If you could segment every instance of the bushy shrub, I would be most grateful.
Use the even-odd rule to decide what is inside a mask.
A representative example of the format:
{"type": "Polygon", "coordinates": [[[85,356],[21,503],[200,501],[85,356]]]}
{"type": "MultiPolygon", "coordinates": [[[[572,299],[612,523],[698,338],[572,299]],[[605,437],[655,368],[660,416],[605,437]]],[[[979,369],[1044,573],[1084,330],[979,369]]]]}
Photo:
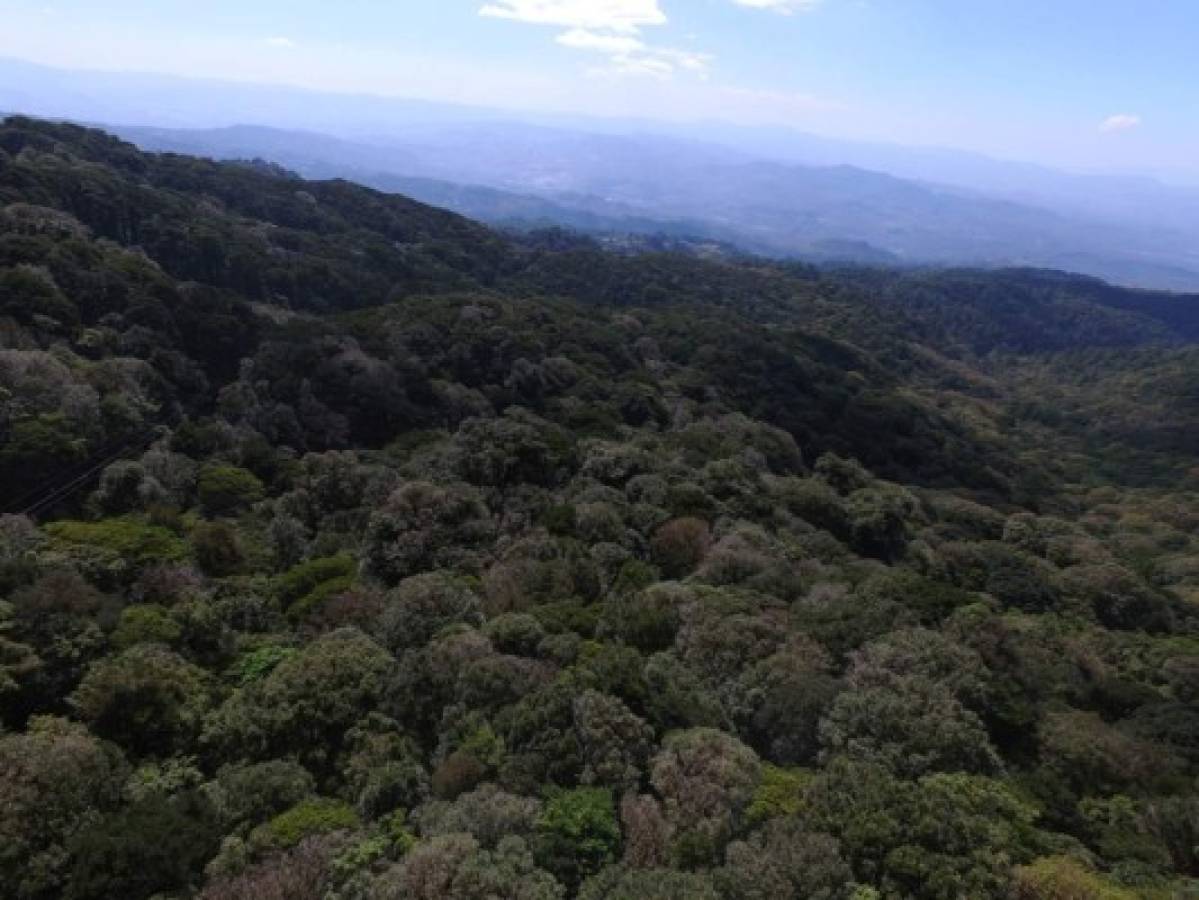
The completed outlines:
{"type": "Polygon", "coordinates": [[[95,522],[61,521],[48,524],[44,529],[54,542],[68,551],[75,548],[96,550],[106,554],[106,558],[138,566],[181,560],[187,557],[186,548],[180,539],[165,528],[145,524],[132,518],[119,518],[95,522]]]}
{"type": "Polygon", "coordinates": [[[17,900],[38,900],[43,897],[62,896],[67,887],[72,861],[67,847],[77,834],[94,830],[106,814],[117,807],[127,768],[119,753],[90,734],[83,725],[52,718],[35,718],[24,733],[0,735],[0,808],[5,812],[0,821],[0,876],[7,892],[17,900]]]}
{"type": "Polygon", "coordinates": [[[605,865],[615,860],[620,846],[621,834],[611,791],[599,788],[578,788],[550,795],[537,822],[537,837],[534,845],[536,858],[541,866],[557,876],[569,888],[573,888],[605,865]]]}
{"type": "Polygon", "coordinates": [[[361,822],[352,806],[338,800],[318,797],[306,800],[279,814],[255,832],[254,841],[265,848],[288,849],[311,837],[336,831],[355,829],[361,822]]]}
{"type": "Polygon", "coordinates": [[[661,750],[651,763],[651,781],[663,799],[666,817],[675,830],[675,854],[683,866],[697,865],[717,859],[726,841],[731,837],[752,797],[761,775],[760,763],[754,752],[731,736],[714,729],[702,728],[670,734],[664,739],[661,750]]]}
{"type": "Polygon", "coordinates": [[[77,832],[71,843],[72,870],[70,884],[63,896],[72,900],[88,900],[95,897],[147,897],[186,888],[201,864],[212,856],[218,843],[210,806],[201,795],[192,793],[170,798],[154,797],[138,802],[111,814],[91,827],[77,832]]]}
{"type": "Polygon", "coordinates": [[[270,673],[278,664],[291,657],[297,652],[295,648],[274,644],[267,644],[242,655],[231,669],[238,684],[245,685],[261,679],[270,673]]]}
{"type": "Polygon", "coordinates": [[[207,513],[220,516],[235,513],[261,500],[265,495],[265,488],[260,479],[251,472],[234,466],[222,465],[210,465],[201,469],[198,476],[197,489],[200,502],[207,513]]]}
{"type": "Polygon", "coordinates": [[[803,809],[805,791],[814,774],[808,769],[785,769],[768,764],[763,766],[761,781],[755,790],[751,801],[746,809],[745,818],[748,825],[754,826],[771,819],[797,816],[803,809]]]}
{"type": "Polygon", "coordinates": [[[407,578],[385,596],[383,609],[379,623],[379,635],[384,644],[394,652],[422,646],[442,630],[454,624],[481,625],[483,620],[479,598],[466,581],[447,572],[433,572],[407,578]]]}
{"type": "Polygon", "coordinates": [[[246,561],[244,551],[237,531],[226,522],[201,522],[193,528],[190,537],[193,554],[198,565],[207,574],[219,577],[234,575],[242,571],[246,561]]]}
{"type": "Polygon", "coordinates": [[[701,519],[691,518],[681,518],[665,523],[656,530],[651,541],[651,551],[655,563],[667,578],[680,578],[690,573],[702,562],[711,544],[711,536],[708,524],[701,519]]]}
{"type": "Polygon", "coordinates": [[[1139,895],[1134,891],[1122,888],[1108,881],[1088,868],[1077,859],[1062,856],[1042,858],[1028,865],[1016,868],[1013,896],[1016,900],[1135,900],[1139,895]]]}
{"type": "Polygon", "coordinates": [[[112,645],[120,651],[141,643],[158,643],[170,645],[177,641],[182,635],[182,628],[164,607],[152,604],[130,606],[122,610],[119,622],[111,637],[112,645]]]}
{"type": "Polygon", "coordinates": [[[324,583],[343,579],[354,574],[357,568],[356,560],[346,555],[314,559],[298,564],[279,577],[277,584],[277,592],[284,607],[289,607],[296,603],[324,583]]]}
{"type": "Polygon", "coordinates": [[[199,733],[203,718],[214,698],[214,690],[208,673],[160,645],[142,643],[133,646],[119,655],[103,659],[92,665],[71,698],[71,703],[79,715],[101,736],[114,741],[140,756],[148,753],[166,755],[191,743],[199,733]]]}

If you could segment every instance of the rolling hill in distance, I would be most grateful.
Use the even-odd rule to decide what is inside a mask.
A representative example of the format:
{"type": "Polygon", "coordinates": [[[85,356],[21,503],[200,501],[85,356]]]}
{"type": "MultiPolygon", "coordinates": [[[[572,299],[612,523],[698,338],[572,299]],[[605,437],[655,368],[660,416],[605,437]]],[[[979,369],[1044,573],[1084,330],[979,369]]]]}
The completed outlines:
{"type": "Polygon", "coordinates": [[[708,124],[677,125],[547,116],[375,97],[322,94],[300,89],[125,74],[82,73],[0,61],[0,108],[103,124],[143,147],[227,159],[261,157],[313,178],[341,177],[413,196],[495,225],[523,227],[557,225],[598,234],[666,234],[723,242],[763,256],[907,265],[1027,266],[1075,271],[1130,285],[1177,290],[1199,289],[1199,190],[1146,177],[1078,175],[951,151],[833,141],[782,129],[746,128],[708,124]]]}

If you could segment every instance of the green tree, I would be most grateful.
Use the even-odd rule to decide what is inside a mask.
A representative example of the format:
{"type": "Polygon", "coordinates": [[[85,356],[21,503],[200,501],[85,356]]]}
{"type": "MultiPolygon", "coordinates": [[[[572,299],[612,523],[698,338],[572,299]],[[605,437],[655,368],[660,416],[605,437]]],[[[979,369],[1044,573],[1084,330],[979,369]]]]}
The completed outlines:
{"type": "Polygon", "coordinates": [[[426,482],[409,482],[397,488],[371,516],[366,542],[366,555],[370,571],[385,581],[394,584],[409,576],[471,562],[474,551],[491,538],[494,529],[478,493],[464,485],[437,486],[426,482]]]}
{"type": "Polygon", "coordinates": [[[68,846],[77,832],[94,830],[107,812],[117,806],[127,768],[117,748],[96,739],[84,726],[53,718],[35,718],[23,734],[0,735],[0,811],[0,880],[16,900],[47,900],[64,894],[72,861],[68,846]]]}
{"type": "Polygon", "coordinates": [[[264,678],[237,689],[207,720],[203,739],[225,759],[258,761],[293,755],[318,772],[327,772],[337,758],[354,723],[378,705],[394,664],[390,655],[362,633],[352,629],[343,629],[321,637],[281,662],[264,678]]]}
{"type": "Polygon", "coordinates": [[[752,797],[761,775],[761,765],[753,751],[731,736],[711,728],[699,728],[669,734],[663,741],[661,750],[651,762],[651,782],[663,799],[667,819],[675,829],[675,851],[683,865],[695,865],[714,861],[741,821],[742,814],[752,797]]]}
{"type": "Polygon", "coordinates": [[[299,765],[287,760],[278,759],[256,764],[223,766],[213,780],[205,784],[202,789],[212,807],[222,829],[227,833],[237,832],[243,826],[260,824],[298,803],[313,793],[315,784],[311,775],[299,765]]]}
{"type": "Polygon", "coordinates": [[[200,470],[197,482],[198,497],[206,512],[213,515],[225,515],[235,513],[261,500],[265,494],[265,488],[260,479],[250,471],[230,465],[209,465],[200,470]]]}
{"type": "Polygon", "coordinates": [[[535,855],[540,865],[552,873],[572,891],[584,880],[615,859],[621,843],[621,833],[611,792],[606,789],[585,787],[551,794],[537,822],[537,836],[534,843],[535,855]]]}
{"type": "Polygon", "coordinates": [[[840,854],[838,842],[827,834],[807,832],[799,820],[792,818],[772,820],[760,831],[741,841],[730,844],[727,850],[725,866],[717,872],[716,879],[723,896],[736,900],[847,900],[852,894],[852,872],[840,854]]]}
{"type": "Polygon", "coordinates": [[[584,784],[606,786],[618,791],[633,790],[639,787],[645,773],[653,745],[653,729],[618,699],[594,690],[584,690],[573,702],[574,726],[584,765],[580,778],[584,784]]]}
{"type": "Polygon", "coordinates": [[[330,798],[316,797],[307,799],[280,813],[255,831],[251,836],[251,844],[264,850],[291,849],[310,837],[337,831],[356,829],[361,822],[352,805],[330,798]]]}
{"type": "Polygon", "coordinates": [[[156,604],[139,604],[126,607],[122,612],[117,626],[110,638],[113,646],[119,650],[126,650],[138,644],[151,643],[170,645],[178,641],[182,634],[182,628],[164,607],[156,604]]]}
{"type": "Polygon", "coordinates": [[[100,736],[118,743],[137,757],[150,754],[164,756],[189,746],[199,733],[204,716],[214,701],[215,691],[209,674],[159,644],[138,644],[118,655],[98,661],[91,666],[69,701],[81,717],[100,736]]]}
{"type": "Polygon", "coordinates": [[[579,892],[579,900],[717,900],[720,896],[711,878],[705,874],[684,872],[661,868],[627,868],[623,866],[610,866],[586,881],[579,892]]]}
{"type": "Polygon", "coordinates": [[[813,761],[819,750],[817,727],[843,685],[831,673],[831,664],[827,652],[813,641],[799,637],[793,639],[778,652],[743,670],[734,684],[732,705],[740,736],[764,758],[778,765],[791,766],[813,761]]]}
{"type": "Polygon", "coordinates": [[[916,679],[906,679],[893,686],[852,689],[840,693],[820,723],[819,732],[824,755],[829,758],[844,754],[863,761],[875,762],[911,777],[935,771],[993,773],[1000,768],[1001,762],[979,717],[963,707],[945,685],[916,679]]]}
{"type": "Polygon", "coordinates": [[[140,900],[162,893],[184,889],[197,878],[201,865],[211,857],[217,845],[211,810],[201,795],[188,794],[172,798],[152,797],[116,811],[89,828],[77,831],[71,839],[69,850],[73,861],[69,886],[63,896],[69,900],[100,900],[111,897],[122,897],[140,900]]]}
{"type": "Polygon", "coordinates": [[[238,531],[225,522],[200,522],[192,530],[190,537],[192,551],[198,565],[205,573],[217,577],[231,576],[240,573],[245,565],[245,557],[238,531]]]}
{"type": "Polygon", "coordinates": [[[382,643],[395,653],[423,646],[440,631],[453,624],[462,623],[478,627],[483,622],[480,599],[463,579],[446,572],[432,572],[407,578],[386,595],[384,608],[379,625],[379,632],[382,643]]]}
{"type": "Polygon", "coordinates": [[[838,759],[816,777],[808,789],[803,817],[814,830],[824,831],[836,838],[858,881],[879,886],[885,895],[907,896],[922,900],[951,900],[964,896],[1002,900],[1008,896],[1013,865],[1031,860],[1046,839],[1033,828],[1038,811],[999,782],[983,777],[959,774],[937,774],[914,781],[901,780],[881,767],[838,759]]]}
{"type": "Polygon", "coordinates": [[[475,839],[465,834],[449,834],[420,842],[397,865],[380,877],[372,889],[372,895],[386,900],[472,900],[481,896],[501,900],[560,900],[565,897],[565,890],[550,874],[536,867],[532,854],[523,840],[517,837],[505,837],[494,850],[482,849],[475,839]]]}
{"type": "Polygon", "coordinates": [[[411,738],[404,734],[397,723],[378,713],[372,713],[360,721],[347,735],[344,761],[340,767],[356,807],[365,817],[374,818],[403,807],[410,809],[425,800],[430,790],[429,775],[422,763],[419,749],[411,738]]]}

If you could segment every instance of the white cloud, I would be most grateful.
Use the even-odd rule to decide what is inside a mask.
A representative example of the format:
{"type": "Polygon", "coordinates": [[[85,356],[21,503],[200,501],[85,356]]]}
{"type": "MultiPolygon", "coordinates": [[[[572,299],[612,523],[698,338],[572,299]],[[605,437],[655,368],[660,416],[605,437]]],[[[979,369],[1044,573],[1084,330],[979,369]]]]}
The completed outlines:
{"type": "Polygon", "coordinates": [[[294,48],[296,45],[295,41],[287,37],[281,36],[277,36],[275,37],[270,37],[265,40],[265,43],[270,46],[280,48],[294,48]]]}
{"type": "Polygon", "coordinates": [[[1142,124],[1142,120],[1139,115],[1131,114],[1117,114],[1109,117],[1100,124],[1100,131],[1104,133],[1114,133],[1126,131],[1137,128],[1142,124]]]}
{"type": "Polygon", "coordinates": [[[771,10],[785,15],[789,15],[798,12],[805,12],[810,11],[822,4],[823,0],[733,0],[734,3],[740,6],[756,9],[771,10]]]}
{"type": "Polygon", "coordinates": [[[668,78],[681,70],[703,76],[712,58],[709,54],[648,44],[641,36],[644,28],[667,24],[667,19],[656,0],[495,0],[479,9],[482,16],[507,19],[531,24],[568,28],[555,38],[559,45],[572,49],[607,56],[607,65],[586,70],[593,76],[631,75],[668,78]]]}
{"type": "Polygon", "coordinates": [[[667,19],[656,0],[497,0],[483,6],[479,11],[482,16],[509,19],[527,23],[572,28],[610,31],[635,35],[642,27],[666,24],[667,19]]]}
{"type": "Polygon", "coordinates": [[[621,76],[649,76],[668,79],[680,70],[704,77],[712,60],[711,55],[665,47],[644,46],[630,52],[609,53],[608,65],[604,67],[592,67],[587,70],[589,75],[604,77],[616,75],[621,76]]]}
{"type": "Polygon", "coordinates": [[[573,29],[559,35],[555,40],[561,45],[575,49],[598,51],[615,55],[630,54],[645,50],[646,44],[637,37],[626,35],[600,33],[583,29],[573,29]]]}
{"type": "Polygon", "coordinates": [[[661,78],[669,78],[674,72],[674,67],[666,61],[645,56],[612,57],[607,67],[594,67],[587,69],[587,75],[596,78],[610,78],[614,76],[629,76],[661,78]]]}

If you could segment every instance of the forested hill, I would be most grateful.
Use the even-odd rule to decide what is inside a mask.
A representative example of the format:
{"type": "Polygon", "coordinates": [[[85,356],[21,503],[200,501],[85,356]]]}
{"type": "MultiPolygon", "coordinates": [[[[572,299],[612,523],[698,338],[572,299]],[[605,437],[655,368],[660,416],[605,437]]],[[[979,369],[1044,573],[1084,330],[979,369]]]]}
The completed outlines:
{"type": "Polygon", "coordinates": [[[14,117],[0,126],[0,501],[0,867],[6,898],[603,898],[1173,898],[1197,889],[1199,833],[1199,397],[1196,298],[1131,291],[1052,272],[832,270],[687,251],[618,253],[565,231],[506,237],[451,214],[342,181],[308,182],[272,165],[146,154],[99,132],[14,117]]]}

